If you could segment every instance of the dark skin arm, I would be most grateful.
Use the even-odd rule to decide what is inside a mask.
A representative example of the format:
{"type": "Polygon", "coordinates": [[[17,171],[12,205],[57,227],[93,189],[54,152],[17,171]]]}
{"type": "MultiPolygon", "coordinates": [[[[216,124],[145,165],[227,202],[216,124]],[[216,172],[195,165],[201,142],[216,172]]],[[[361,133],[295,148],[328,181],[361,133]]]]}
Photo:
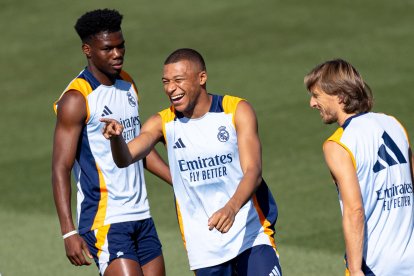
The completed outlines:
{"type": "Polygon", "coordinates": [[[148,119],[142,127],[140,134],[127,144],[122,136],[123,126],[117,121],[113,119],[103,118],[99,120],[105,124],[102,130],[102,132],[105,138],[110,140],[113,158],[115,163],[118,167],[126,167],[135,162],[144,158],[152,152],[156,143],[161,141],[163,135],[162,132],[162,121],[160,115],[154,115],[148,119]]]}
{"type": "Polygon", "coordinates": [[[121,135],[123,131],[123,127],[120,123],[113,119],[103,118],[99,119],[105,124],[102,130],[103,136],[111,141],[112,154],[115,162],[118,167],[126,167],[135,162],[142,159],[144,160],[144,164],[146,169],[172,186],[172,180],[169,167],[154,148],[156,143],[161,141],[163,136],[162,131],[162,123],[159,115],[154,115],[142,126],[140,134],[127,144],[121,135]]]}
{"type": "Polygon", "coordinates": [[[257,119],[254,111],[250,104],[242,100],[237,107],[235,117],[235,123],[237,134],[240,159],[243,176],[235,193],[230,199],[224,207],[214,213],[208,220],[208,226],[211,231],[214,228],[223,233],[227,233],[233,225],[236,215],[244,204],[252,197],[262,181],[262,174],[261,145],[258,133],[257,119]]]}
{"type": "Polygon", "coordinates": [[[158,153],[155,148],[145,157],[144,161],[144,165],[147,170],[169,184],[172,185],[172,181],[170,171],[168,166],[158,153]]]}
{"type": "MultiPolygon", "coordinates": [[[[78,91],[67,91],[58,102],[58,107],[57,118],[54,135],[52,162],[52,180],[53,194],[61,229],[62,235],[67,233],[75,229],[72,216],[71,207],[71,170],[74,163],[80,135],[87,115],[85,99],[78,91]]],[[[64,240],[65,248],[68,259],[75,266],[90,265],[90,262],[85,258],[84,253],[90,258],[92,258],[85,241],[77,234],[69,237],[64,240]]]]}

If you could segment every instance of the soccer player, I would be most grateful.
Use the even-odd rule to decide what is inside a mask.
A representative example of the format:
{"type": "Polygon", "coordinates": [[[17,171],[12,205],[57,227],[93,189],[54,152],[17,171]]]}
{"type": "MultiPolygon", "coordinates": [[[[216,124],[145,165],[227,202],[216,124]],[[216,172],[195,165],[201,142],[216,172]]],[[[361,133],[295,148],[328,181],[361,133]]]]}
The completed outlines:
{"type": "Polygon", "coordinates": [[[122,136],[123,125],[111,119],[101,118],[107,123],[103,131],[104,136],[110,140],[114,159],[117,165],[124,167],[142,158],[160,141],[166,143],[170,168],[172,176],[179,224],[191,267],[197,276],[210,275],[246,275],[255,276],[282,275],[274,238],[274,228],[277,217],[277,206],[270,191],[262,178],[261,145],[258,134],[257,120],[253,109],[247,101],[233,96],[222,96],[206,93],[207,72],[203,58],[196,50],[184,48],[175,51],[165,60],[162,80],[165,91],[171,103],[170,107],[151,117],[143,126],[140,135],[127,144],[122,136]]]}
{"type": "Polygon", "coordinates": [[[87,66],[76,78],[72,80],[54,106],[57,116],[54,138],[52,164],[52,180],[54,197],[67,256],[72,264],[78,266],[91,264],[85,256],[95,260],[101,275],[109,276],[114,275],[165,275],[164,261],[160,244],[153,221],[150,215],[143,166],[166,181],[172,183],[168,167],[156,152],[151,152],[144,161],[140,161],[122,169],[118,168],[113,161],[109,142],[101,135],[102,123],[99,118],[117,118],[124,127],[123,136],[128,142],[140,133],[141,119],[138,112],[138,103],[137,90],[131,77],[122,69],[124,60],[125,44],[121,26],[123,16],[116,10],[100,9],[85,13],[77,20],[75,28],[82,41],[82,50],[87,60],[87,66]],[[78,230],[75,229],[71,213],[71,169],[77,184],[77,214],[78,230]]]}
{"type": "Polygon", "coordinates": [[[324,142],[323,149],[326,162],[339,192],[339,199],[342,212],[342,222],[346,251],[346,275],[414,275],[414,224],[412,158],[408,138],[404,128],[394,117],[379,113],[370,112],[373,102],[371,90],[354,67],[344,60],[335,59],[316,66],[304,79],[305,84],[310,93],[310,106],[318,110],[325,124],[337,123],[340,127],[324,142]]]}

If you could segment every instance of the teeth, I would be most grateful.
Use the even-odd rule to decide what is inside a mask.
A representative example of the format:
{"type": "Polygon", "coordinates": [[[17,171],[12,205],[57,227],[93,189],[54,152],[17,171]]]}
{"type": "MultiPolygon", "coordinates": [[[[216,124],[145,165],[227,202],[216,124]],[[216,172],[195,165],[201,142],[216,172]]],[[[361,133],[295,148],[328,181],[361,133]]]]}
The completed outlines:
{"type": "Polygon", "coordinates": [[[180,95],[171,96],[170,98],[173,100],[180,98],[184,96],[184,94],[178,94],[180,95]]]}

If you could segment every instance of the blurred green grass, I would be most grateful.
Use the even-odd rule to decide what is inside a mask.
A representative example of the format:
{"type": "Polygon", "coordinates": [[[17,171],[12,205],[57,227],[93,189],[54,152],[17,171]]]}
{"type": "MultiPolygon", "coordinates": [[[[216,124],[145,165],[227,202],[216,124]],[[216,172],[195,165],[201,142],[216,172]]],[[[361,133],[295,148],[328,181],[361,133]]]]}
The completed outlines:
{"type": "MultiPolygon", "coordinates": [[[[409,0],[393,1],[379,0],[353,1],[303,0],[283,1],[249,0],[229,1],[145,1],[141,0],[72,2],[68,5],[58,1],[2,0],[0,4],[0,27],[2,39],[0,46],[0,78],[1,88],[0,115],[3,132],[0,136],[0,219],[2,226],[0,232],[0,272],[3,276],[18,275],[98,275],[95,265],[85,268],[73,267],[66,259],[52,197],[50,179],[52,137],[55,120],[52,104],[67,84],[86,65],[73,26],[76,19],[87,10],[104,7],[117,8],[124,14],[123,29],[127,45],[125,68],[137,81],[141,99],[141,117],[146,118],[168,105],[160,81],[163,61],[170,52],[180,47],[191,47],[200,51],[205,57],[209,74],[208,92],[242,96],[252,103],[258,116],[263,152],[263,173],[279,205],[279,217],[277,225],[277,239],[284,275],[343,275],[343,246],[340,221],[340,213],[335,188],[325,167],[321,150],[321,143],[337,126],[323,126],[318,114],[308,107],[308,96],[303,85],[303,76],[315,65],[328,59],[342,57],[356,66],[374,91],[376,111],[393,114],[406,126],[409,134],[414,133],[411,104],[414,99],[413,56],[414,42],[413,15],[414,2],[409,0]]],[[[151,209],[164,249],[168,276],[191,275],[175,216],[172,189],[148,173],[147,179],[151,209]]]]}

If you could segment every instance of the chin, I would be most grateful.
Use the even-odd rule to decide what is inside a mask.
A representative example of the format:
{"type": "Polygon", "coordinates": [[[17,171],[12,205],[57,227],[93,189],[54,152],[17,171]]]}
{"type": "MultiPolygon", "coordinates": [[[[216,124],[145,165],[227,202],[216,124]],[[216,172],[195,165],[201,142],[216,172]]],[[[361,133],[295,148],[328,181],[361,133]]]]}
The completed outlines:
{"type": "Polygon", "coordinates": [[[173,103],[171,103],[176,111],[181,112],[181,113],[185,111],[185,110],[181,105],[177,105],[173,103]]]}
{"type": "Polygon", "coordinates": [[[192,112],[189,112],[188,109],[181,105],[179,106],[174,106],[175,111],[176,111],[182,114],[186,117],[189,117],[192,112]]]}
{"type": "Polygon", "coordinates": [[[174,106],[175,111],[177,111],[184,114],[185,112],[185,108],[184,108],[181,106],[174,106]]]}
{"type": "Polygon", "coordinates": [[[185,111],[187,106],[186,104],[182,102],[177,102],[179,103],[171,101],[171,103],[177,111],[183,112],[185,111]]]}
{"type": "Polygon", "coordinates": [[[333,118],[324,118],[322,119],[325,124],[332,124],[338,122],[333,118]]]}

